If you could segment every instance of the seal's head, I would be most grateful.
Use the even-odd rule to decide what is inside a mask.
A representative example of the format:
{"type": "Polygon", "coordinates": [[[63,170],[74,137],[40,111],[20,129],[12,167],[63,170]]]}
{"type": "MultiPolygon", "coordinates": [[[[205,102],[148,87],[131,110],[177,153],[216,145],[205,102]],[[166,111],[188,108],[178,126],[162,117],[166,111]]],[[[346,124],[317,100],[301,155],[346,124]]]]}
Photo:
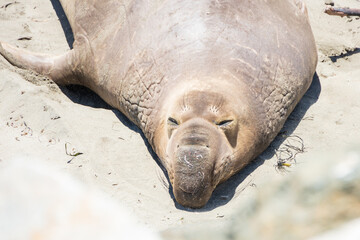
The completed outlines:
{"type": "Polygon", "coordinates": [[[187,87],[179,94],[168,100],[168,105],[163,115],[164,120],[158,129],[155,139],[159,156],[168,173],[173,188],[173,192],[177,202],[186,207],[197,208],[203,207],[207,202],[216,186],[230,177],[250,161],[253,156],[255,140],[255,122],[252,115],[249,111],[248,104],[245,97],[238,97],[240,92],[213,86],[211,87],[187,87]],[[235,97],[231,92],[237,93],[235,97]]]}

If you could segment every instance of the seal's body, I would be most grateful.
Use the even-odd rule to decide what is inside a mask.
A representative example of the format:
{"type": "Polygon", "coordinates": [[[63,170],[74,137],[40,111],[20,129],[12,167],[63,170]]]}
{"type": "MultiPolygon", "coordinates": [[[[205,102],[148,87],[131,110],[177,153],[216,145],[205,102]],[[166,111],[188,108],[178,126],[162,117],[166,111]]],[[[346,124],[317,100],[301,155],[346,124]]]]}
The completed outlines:
{"type": "Polygon", "coordinates": [[[237,172],[266,148],[278,133],[289,115],[310,85],[316,67],[317,55],[314,41],[303,0],[156,0],[152,1],[136,0],[113,1],[109,0],[60,0],[74,33],[75,42],[72,50],[61,56],[54,57],[35,54],[14,48],[3,42],[0,47],[0,53],[12,63],[20,67],[31,69],[49,76],[58,84],[79,84],[90,88],[111,105],[119,110],[140,127],[168,172],[176,200],[182,205],[195,208],[204,206],[216,186],[237,172]]]}

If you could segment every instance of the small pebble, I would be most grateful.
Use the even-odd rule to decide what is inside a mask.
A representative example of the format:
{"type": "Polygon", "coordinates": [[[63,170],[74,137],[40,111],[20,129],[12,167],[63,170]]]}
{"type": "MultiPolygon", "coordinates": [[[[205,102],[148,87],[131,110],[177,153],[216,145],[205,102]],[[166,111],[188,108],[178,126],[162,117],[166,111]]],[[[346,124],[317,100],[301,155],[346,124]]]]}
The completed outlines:
{"type": "Polygon", "coordinates": [[[325,0],[325,5],[335,6],[334,5],[334,1],[332,0],[325,0]]]}

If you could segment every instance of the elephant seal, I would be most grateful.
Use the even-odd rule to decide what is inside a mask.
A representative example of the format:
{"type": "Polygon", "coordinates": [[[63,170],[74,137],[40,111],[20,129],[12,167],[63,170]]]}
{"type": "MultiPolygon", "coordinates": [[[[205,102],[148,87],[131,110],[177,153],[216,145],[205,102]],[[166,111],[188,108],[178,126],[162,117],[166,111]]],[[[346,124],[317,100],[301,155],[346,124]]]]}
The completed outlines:
{"type": "Polygon", "coordinates": [[[199,208],[206,204],[216,186],[240,170],[265,149],[281,129],[286,119],[309,87],[317,65],[317,54],[314,39],[307,15],[307,10],[302,0],[155,0],[151,1],[139,0],[114,1],[110,0],[60,0],[72,28],[75,38],[73,49],[61,56],[49,56],[28,52],[1,42],[1,54],[10,62],[19,67],[33,70],[48,76],[58,85],[77,84],[90,88],[112,106],[118,109],[140,128],[167,170],[177,202],[186,207],[199,208]]]}

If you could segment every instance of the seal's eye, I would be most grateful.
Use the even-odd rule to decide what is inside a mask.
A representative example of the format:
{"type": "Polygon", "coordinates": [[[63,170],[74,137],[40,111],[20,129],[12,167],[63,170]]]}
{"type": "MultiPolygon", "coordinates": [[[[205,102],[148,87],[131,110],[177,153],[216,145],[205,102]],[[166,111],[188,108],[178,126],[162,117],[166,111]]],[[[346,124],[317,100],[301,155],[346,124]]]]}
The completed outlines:
{"type": "Polygon", "coordinates": [[[220,127],[224,127],[229,125],[233,120],[224,120],[218,123],[215,123],[220,127]]]}
{"type": "Polygon", "coordinates": [[[175,119],[171,117],[168,118],[168,123],[174,125],[179,125],[179,124],[176,119],[175,119]]]}

